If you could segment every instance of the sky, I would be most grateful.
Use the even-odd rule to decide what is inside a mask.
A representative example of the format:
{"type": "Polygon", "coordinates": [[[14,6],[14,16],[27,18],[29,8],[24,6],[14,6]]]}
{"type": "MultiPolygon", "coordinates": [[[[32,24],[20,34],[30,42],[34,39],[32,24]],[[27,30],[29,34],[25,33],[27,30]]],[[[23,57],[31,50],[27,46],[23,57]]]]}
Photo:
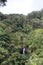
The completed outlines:
{"type": "Polygon", "coordinates": [[[38,11],[42,9],[43,9],[43,0],[7,0],[6,6],[2,7],[0,7],[0,12],[4,13],[5,14],[22,14],[26,15],[31,12],[34,11],[38,11]]]}

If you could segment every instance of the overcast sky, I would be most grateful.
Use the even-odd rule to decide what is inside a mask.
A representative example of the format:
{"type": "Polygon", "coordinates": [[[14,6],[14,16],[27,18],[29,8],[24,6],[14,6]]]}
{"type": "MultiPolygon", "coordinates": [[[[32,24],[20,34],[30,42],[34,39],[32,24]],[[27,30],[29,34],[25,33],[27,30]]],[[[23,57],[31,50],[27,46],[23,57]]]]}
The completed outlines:
{"type": "Polygon", "coordinates": [[[0,12],[4,13],[5,14],[13,14],[11,13],[18,14],[25,14],[26,15],[31,12],[36,10],[40,10],[43,9],[43,0],[7,0],[7,3],[5,7],[0,7],[0,12]]]}

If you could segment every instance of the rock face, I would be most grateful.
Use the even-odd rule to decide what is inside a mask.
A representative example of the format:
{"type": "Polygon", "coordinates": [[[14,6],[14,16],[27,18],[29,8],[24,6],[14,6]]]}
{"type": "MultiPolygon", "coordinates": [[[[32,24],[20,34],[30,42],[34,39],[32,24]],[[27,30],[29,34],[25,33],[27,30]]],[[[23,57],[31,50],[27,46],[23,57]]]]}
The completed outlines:
{"type": "Polygon", "coordinates": [[[33,22],[33,27],[39,28],[43,28],[43,23],[41,22],[33,22]]]}

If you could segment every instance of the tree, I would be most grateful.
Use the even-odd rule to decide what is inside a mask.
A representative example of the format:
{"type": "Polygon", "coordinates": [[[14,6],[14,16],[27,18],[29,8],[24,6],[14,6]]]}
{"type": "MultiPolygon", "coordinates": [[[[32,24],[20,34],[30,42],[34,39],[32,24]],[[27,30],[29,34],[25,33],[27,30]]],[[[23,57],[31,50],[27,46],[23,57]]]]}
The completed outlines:
{"type": "Polygon", "coordinates": [[[6,5],[7,0],[0,0],[0,6],[2,6],[6,5]]]}
{"type": "Polygon", "coordinates": [[[36,12],[38,11],[34,12],[33,12],[26,16],[21,14],[10,14],[8,15],[6,14],[7,15],[0,13],[0,65],[25,65],[23,64],[28,65],[43,65],[43,10],[40,11],[36,12]],[[23,44],[27,46],[26,47],[28,46],[28,50],[27,50],[29,53],[29,55],[24,55],[20,53],[21,47],[23,44]]]}

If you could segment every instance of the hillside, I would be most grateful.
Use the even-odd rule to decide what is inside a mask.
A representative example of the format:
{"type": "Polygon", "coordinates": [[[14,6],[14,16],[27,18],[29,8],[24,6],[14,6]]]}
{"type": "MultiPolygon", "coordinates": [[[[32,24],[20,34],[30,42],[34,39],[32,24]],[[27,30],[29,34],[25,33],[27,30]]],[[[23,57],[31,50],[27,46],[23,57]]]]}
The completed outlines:
{"type": "Polygon", "coordinates": [[[0,65],[24,65],[22,64],[24,61],[25,65],[43,65],[43,10],[39,11],[34,11],[28,14],[27,16],[22,14],[11,14],[7,15],[9,14],[4,14],[0,12],[0,65]],[[24,45],[28,46],[29,56],[28,60],[27,60],[25,55],[21,54],[20,55],[20,51],[22,44],[26,44],[24,45]]]}

